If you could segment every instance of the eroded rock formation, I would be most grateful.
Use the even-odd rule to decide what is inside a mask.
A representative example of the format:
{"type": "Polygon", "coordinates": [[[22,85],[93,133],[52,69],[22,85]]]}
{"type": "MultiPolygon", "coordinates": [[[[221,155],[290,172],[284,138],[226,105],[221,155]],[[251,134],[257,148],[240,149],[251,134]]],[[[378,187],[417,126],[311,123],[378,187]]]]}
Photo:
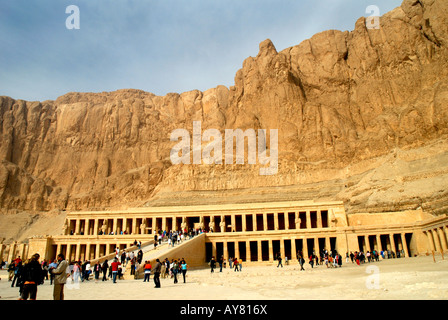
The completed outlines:
{"type": "Polygon", "coordinates": [[[381,17],[381,29],[366,29],[365,18],[360,18],[351,32],[333,30],[322,32],[296,46],[278,52],[270,39],[262,42],[257,56],[247,58],[235,77],[235,85],[229,88],[221,86],[202,92],[196,91],[160,96],[137,90],[122,90],[99,93],[69,93],[53,101],[33,102],[0,97],[0,208],[32,211],[94,209],[154,205],[325,198],[345,201],[348,212],[398,210],[421,206],[436,213],[446,212],[448,205],[447,181],[448,173],[448,2],[443,0],[405,0],[402,5],[381,17]],[[170,134],[174,129],[185,128],[192,132],[192,121],[201,121],[203,129],[278,129],[279,169],[276,175],[260,177],[257,165],[172,165],[169,156],[175,142],[170,141],[170,134]]]}

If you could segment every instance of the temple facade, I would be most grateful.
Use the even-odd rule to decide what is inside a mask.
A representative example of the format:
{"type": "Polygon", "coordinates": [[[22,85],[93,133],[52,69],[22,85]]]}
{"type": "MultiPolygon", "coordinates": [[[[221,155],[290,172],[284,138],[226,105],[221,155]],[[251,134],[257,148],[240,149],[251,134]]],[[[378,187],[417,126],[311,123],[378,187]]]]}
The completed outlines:
{"type": "Polygon", "coordinates": [[[323,249],[338,251],[343,257],[347,253],[358,251],[389,250],[402,257],[409,257],[434,253],[442,253],[448,250],[448,219],[446,215],[434,216],[420,209],[396,212],[346,214],[343,202],[292,201],[288,202],[254,203],[207,205],[172,207],[154,207],[140,208],[117,211],[87,211],[67,213],[66,220],[60,235],[29,239],[28,245],[22,246],[18,244],[10,250],[9,255],[21,254],[25,256],[38,252],[47,259],[52,259],[59,253],[64,253],[68,260],[94,260],[113,253],[116,247],[122,249],[129,248],[136,239],[144,245],[153,241],[155,233],[166,231],[202,230],[206,233],[204,249],[205,257],[204,265],[212,256],[225,258],[234,257],[240,258],[247,263],[261,263],[272,262],[278,254],[292,261],[297,261],[298,253],[306,257],[323,249]]]}

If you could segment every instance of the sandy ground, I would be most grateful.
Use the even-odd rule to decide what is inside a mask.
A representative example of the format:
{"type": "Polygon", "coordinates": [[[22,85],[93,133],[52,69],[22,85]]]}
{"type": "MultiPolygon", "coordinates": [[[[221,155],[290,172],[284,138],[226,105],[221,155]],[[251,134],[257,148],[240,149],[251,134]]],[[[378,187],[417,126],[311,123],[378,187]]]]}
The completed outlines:
{"type": "MultiPolygon", "coordinates": [[[[443,260],[438,256],[435,263],[431,256],[403,259],[392,259],[360,265],[346,263],[340,268],[328,268],[324,265],[312,268],[307,264],[304,271],[299,271],[300,267],[296,264],[277,269],[276,265],[244,267],[241,273],[225,268],[221,274],[217,269],[214,274],[208,269],[188,271],[186,284],[181,280],[175,285],[172,279],[161,279],[162,288],[156,289],[152,280],[148,283],[141,280],[120,280],[114,285],[111,280],[104,282],[89,281],[74,285],[67,285],[65,292],[65,300],[231,300],[314,300],[318,299],[359,300],[399,300],[403,299],[412,300],[448,300],[448,259],[443,260]]],[[[1,271],[0,292],[1,300],[17,300],[19,296],[18,287],[11,288],[5,269],[1,271]]],[[[51,300],[53,287],[47,280],[43,285],[38,287],[38,300],[51,300]]]]}

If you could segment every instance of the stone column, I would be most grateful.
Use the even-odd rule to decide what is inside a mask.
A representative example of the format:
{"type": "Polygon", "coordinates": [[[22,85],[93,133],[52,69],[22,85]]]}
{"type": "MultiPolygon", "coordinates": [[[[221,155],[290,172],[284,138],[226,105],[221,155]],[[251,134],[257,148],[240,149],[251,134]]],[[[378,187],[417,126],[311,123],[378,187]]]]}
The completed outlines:
{"type": "Polygon", "coordinates": [[[448,249],[447,239],[443,229],[445,227],[440,227],[438,228],[437,228],[439,235],[439,236],[441,243],[442,248],[445,253],[448,249]]]}
{"type": "Polygon", "coordinates": [[[124,234],[128,233],[128,225],[127,220],[129,219],[125,218],[124,217],[122,227],[123,231],[123,235],[124,234]]]}
{"type": "Polygon", "coordinates": [[[223,257],[226,262],[228,262],[229,257],[228,252],[228,250],[227,241],[224,241],[223,244],[223,257]]]}
{"type": "Polygon", "coordinates": [[[309,255],[308,250],[307,240],[305,237],[302,241],[303,246],[302,251],[304,260],[307,262],[308,262],[309,255]]]}
{"type": "Polygon", "coordinates": [[[267,231],[268,230],[267,221],[267,213],[263,213],[263,231],[267,231]]]}
{"type": "Polygon", "coordinates": [[[432,229],[431,232],[432,232],[435,245],[437,251],[440,252],[441,252],[441,247],[438,234],[437,231],[437,229],[432,229]]]}
{"type": "Polygon", "coordinates": [[[257,240],[257,261],[262,261],[262,247],[261,240],[257,240]]]}
{"type": "Polygon", "coordinates": [[[114,235],[118,234],[118,218],[114,217],[116,218],[113,218],[112,231],[114,235]]]}
{"type": "MultiPolygon", "coordinates": [[[[175,216],[173,216],[172,219],[172,227],[173,231],[177,231],[178,227],[177,224],[177,220],[175,216]]],[[[216,242],[215,245],[216,247],[216,242]]],[[[212,220],[212,217],[211,218],[212,220]]]]}
{"type": "Polygon", "coordinates": [[[98,235],[99,224],[99,220],[100,219],[96,218],[94,220],[94,230],[93,235],[96,236],[98,235]]]}
{"type": "Polygon", "coordinates": [[[326,248],[325,248],[328,252],[328,254],[331,250],[331,246],[330,237],[325,237],[325,244],[326,248]]]}
{"type": "Polygon", "coordinates": [[[216,243],[214,240],[212,243],[212,256],[215,257],[216,260],[218,260],[218,257],[215,255],[217,254],[216,247],[216,243]]]}
{"type": "Polygon", "coordinates": [[[378,254],[381,252],[382,248],[380,235],[378,233],[376,236],[377,248],[375,248],[379,251],[378,254]]]}
{"type": "Polygon", "coordinates": [[[235,214],[231,214],[231,232],[237,231],[236,230],[236,223],[235,214]]]}
{"type": "Polygon", "coordinates": [[[323,227],[322,220],[322,213],[319,209],[319,211],[317,211],[317,228],[321,228],[323,227]]]}
{"type": "Polygon", "coordinates": [[[279,230],[279,227],[278,214],[276,211],[274,214],[274,230],[279,230]]]}
{"type": "Polygon", "coordinates": [[[51,258],[55,258],[56,259],[58,254],[62,253],[61,246],[61,244],[57,244],[56,255],[57,256],[51,258]]]}
{"type": "Polygon", "coordinates": [[[87,244],[86,245],[85,260],[86,260],[90,261],[91,259],[90,258],[91,244],[89,243],[87,244]]]}
{"type": "Polygon", "coordinates": [[[396,255],[396,248],[394,238],[394,234],[389,234],[389,238],[391,247],[391,251],[393,251],[396,255]]]}
{"type": "Polygon", "coordinates": [[[152,234],[154,234],[154,232],[155,232],[157,228],[156,223],[157,220],[156,217],[153,216],[152,218],[151,225],[152,230],[152,234]]]}
{"type": "Polygon", "coordinates": [[[291,259],[293,260],[297,260],[297,253],[296,242],[296,238],[292,238],[291,241],[291,256],[292,254],[291,259]]]}
{"type": "Polygon", "coordinates": [[[431,251],[435,251],[435,248],[433,236],[431,231],[427,229],[426,234],[428,238],[429,246],[431,251]]]}
{"type": "Polygon", "coordinates": [[[274,261],[274,255],[272,243],[272,240],[271,239],[267,241],[269,241],[268,248],[269,246],[269,261],[272,261],[270,262],[274,261]]]}
{"type": "Polygon", "coordinates": [[[364,240],[366,247],[369,252],[373,252],[372,251],[370,244],[369,237],[368,235],[364,235],[364,240]]]}
{"type": "Polygon", "coordinates": [[[233,258],[239,258],[237,259],[241,258],[240,256],[239,247],[239,243],[240,242],[236,241],[234,243],[235,253],[235,257],[233,258]]]}
{"type": "Polygon", "coordinates": [[[405,236],[405,233],[401,233],[401,239],[402,247],[404,251],[404,257],[409,257],[408,249],[405,236]]]}
{"type": "Polygon", "coordinates": [[[253,231],[258,231],[257,226],[257,214],[255,213],[253,214],[252,215],[252,221],[253,227],[253,231]]]}
{"type": "Polygon", "coordinates": [[[317,237],[315,237],[314,240],[315,255],[319,257],[320,257],[320,253],[319,238],[317,237]]]}
{"type": "Polygon", "coordinates": [[[283,258],[283,262],[285,259],[285,252],[284,239],[280,239],[280,251],[281,257],[283,258]]]}
{"type": "Polygon", "coordinates": [[[75,235],[79,235],[80,233],[80,226],[81,222],[80,224],[80,219],[76,219],[75,222],[76,220],[75,224],[76,222],[75,229],[75,235]]]}
{"type": "Polygon", "coordinates": [[[311,218],[310,211],[306,211],[306,227],[307,229],[311,229],[311,218]]]}
{"type": "Polygon", "coordinates": [[[247,214],[242,214],[242,232],[246,232],[247,231],[246,218],[247,220],[246,215],[247,214]]]}
{"type": "Polygon", "coordinates": [[[102,246],[98,243],[97,242],[95,249],[95,259],[99,258],[100,256],[100,246],[102,246]]]}
{"type": "Polygon", "coordinates": [[[167,219],[166,217],[162,217],[162,231],[165,231],[166,229],[167,222],[166,224],[167,220],[167,219]]]}
{"type": "Polygon", "coordinates": [[[285,212],[284,214],[285,226],[285,230],[290,230],[289,219],[289,212],[285,212]]]}
{"type": "Polygon", "coordinates": [[[66,256],[66,261],[67,259],[70,263],[71,259],[71,250],[72,246],[71,243],[68,243],[67,245],[66,256]]]}
{"type": "Polygon", "coordinates": [[[79,243],[77,243],[76,247],[75,256],[75,260],[80,260],[81,248],[81,244],[79,243]]]}
{"type": "Polygon", "coordinates": [[[251,256],[250,241],[248,240],[246,240],[246,255],[245,260],[247,261],[251,261],[251,256]]]}

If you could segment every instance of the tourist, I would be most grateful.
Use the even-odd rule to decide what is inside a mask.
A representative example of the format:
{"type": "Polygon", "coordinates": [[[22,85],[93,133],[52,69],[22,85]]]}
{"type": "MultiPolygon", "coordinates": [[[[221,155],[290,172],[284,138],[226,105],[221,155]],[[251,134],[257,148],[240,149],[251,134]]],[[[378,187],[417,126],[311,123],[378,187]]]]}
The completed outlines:
{"type": "Polygon", "coordinates": [[[237,258],[234,258],[233,263],[234,267],[234,271],[239,271],[238,265],[239,263],[237,258]]]}
{"type": "Polygon", "coordinates": [[[238,263],[239,269],[240,273],[242,270],[242,263],[243,261],[241,257],[238,262],[240,263],[238,263]]]}
{"type": "Polygon", "coordinates": [[[283,269],[282,259],[280,253],[278,253],[277,258],[278,262],[277,269],[280,265],[283,269]]]}
{"type": "Polygon", "coordinates": [[[303,271],[301,270],[305,271],[305,268],[304,270],[303,266],[305,262],[305,261],[301,255],[300,254],[298,258],[299,264],[301,267],[300,271],[303,271]]]}
{"type": "Polygon", "coordinates": [[[161,287],[160,282],[160,276],[162,265],[159,259],[156,259],[156,264],[153,270],[154,277],[153,277],[155,285],[155,288],[159,288],[161,287]]]}
{"type": "Polygon", "coordinates": [[[170,263],[168,258],[165,259],[166,272],[166,276],[169,277],[170,275],[170,263]]]}
{"type": "Polygon", "coordinates": [[[57,257],[58,264],[56,268],[54,269],[50,269],[50,272],[54,274],[55,275],[54,279],[54,283],[53,296],[54,300],[64,300],[64,286],[68,277],[69,274],[67,272],[68,263],[65,259],[64,255],[60,253],[57,257]]]}
{"type": "Polygon", "coordinates": [[[125,265],[126,259],[126,253],[123,249],[121,256],[120,255],[121,260],[121,264],[124,265],[125,265]]]}
{"type": "Polygon", "coordinates": [[[94,266],[94,276],[96,283],[99,279],[99,277],[101,270],[101,266],[99,262],[98,260],[94,266]]]}
{"type": "Polygon", "coordinates": [[[38,260],[40,256],[36,253],[26,262],[22,270],[20,282],[22,283],[21,290],[20,300],[27,300],[29,296],[30,300],[36,300],[37,296],[37,287],[43,280],[44,274],[41,265],[38,260]]]}
{"type": "Polygon", "coordinates": [[[214,273],[214,271],[216,263],[214,256],[213,256],[210,261],[211,274],[212,273],[214,273]]]}
{"type": "Polygon", "coordinates": [[[15,267],[16,267],[14,262],[13,261],[9,264],[8,269],[8,273],[9,273],[8,277],[8,281],[12,281],[13,278],[15,273],[15,267]]]}
{"type": "Polygon", "coordinates": [[[177,260],[174,260],[172,268],[171,268],[173,273],[174,279],[174,283],[178,283],[177,276],[177,275],[179,271],[179,265],[177,260]]]}
{"type": "Polygon", "coordinates": [[[111,264],[112,271],[112,275],[113,283],[116,283],[116,280],[118,272],[118,266],[122,264],[116,259],[118,258],[114,258],[113,262],[111,264]]]}
{"type": "Polygon", "coordinates": [[[309,263],[313,269],[314,266],[314,261],[311,255],[309,259],[309,263]]]}
{"type": "Polygon", "coordinates": [[[187,267],[188,267],[186,262],[182,257],[181,266],[181,270],[183,277],[184,284],[186,281],[186,277],[187,267]]]}
{"type": "Polygon", "coordinates": [[[46,280],[48,280],[48,263],[45,258],[42,262],[41,265],[44,277],[43,278],[43,279],[42,279],[40,284],[43,284],[44,283],[44,279],[46,280]]]}
{"type": "Polygon", "coordinates": [[[342,256],[338,254],[338,266],[341,267],[342,267],[342,256]]]}
{"type": "Polygon", "coordinates": [[[222,272],[223,265],[224,259],[222,255],[219,260],[220,272],[222,272]]]}
{"type": "Polygon", "coordinates": [[[57,259],[56,259],[54,260],[53,261],[53,262],[49,264],[50,281],[50,285],[54,284],[53,283],[53,281],[55,276],[52,272],[51,274],[51,270],[56,268],[58,264],[57,261],[57,259]]]}
{"type": "Polygon", "coordinates": [[[12,282],[11,287],[14,287],[14,285],[17,287],[19,287],[19,281],[23,266],[22,267],[22,262],[21,260],[17,262],[14,262],[15,265],[14,270],[14,276],[12,282]]]}
{"type": "Polygon", "coordinates": [[[106,275],[109,268],[108,262],[107,258],[103,263],[101,268],[103,273],[103,276],[102,281],[106,281],[108,280],[106,275]]]}
{"type": "Polygon", "coordinates": [[[161,278],[164,278],[162,279],[166,278],[166,265],[165,261],[164,261],[161,266],[161,278]]]}
{"type": "Polygon", "coordinates": [[[138,251],[137,257],[137,261],[140,265],[141,264],[143,257],[143,251],[141,249],[138,251]]]}

